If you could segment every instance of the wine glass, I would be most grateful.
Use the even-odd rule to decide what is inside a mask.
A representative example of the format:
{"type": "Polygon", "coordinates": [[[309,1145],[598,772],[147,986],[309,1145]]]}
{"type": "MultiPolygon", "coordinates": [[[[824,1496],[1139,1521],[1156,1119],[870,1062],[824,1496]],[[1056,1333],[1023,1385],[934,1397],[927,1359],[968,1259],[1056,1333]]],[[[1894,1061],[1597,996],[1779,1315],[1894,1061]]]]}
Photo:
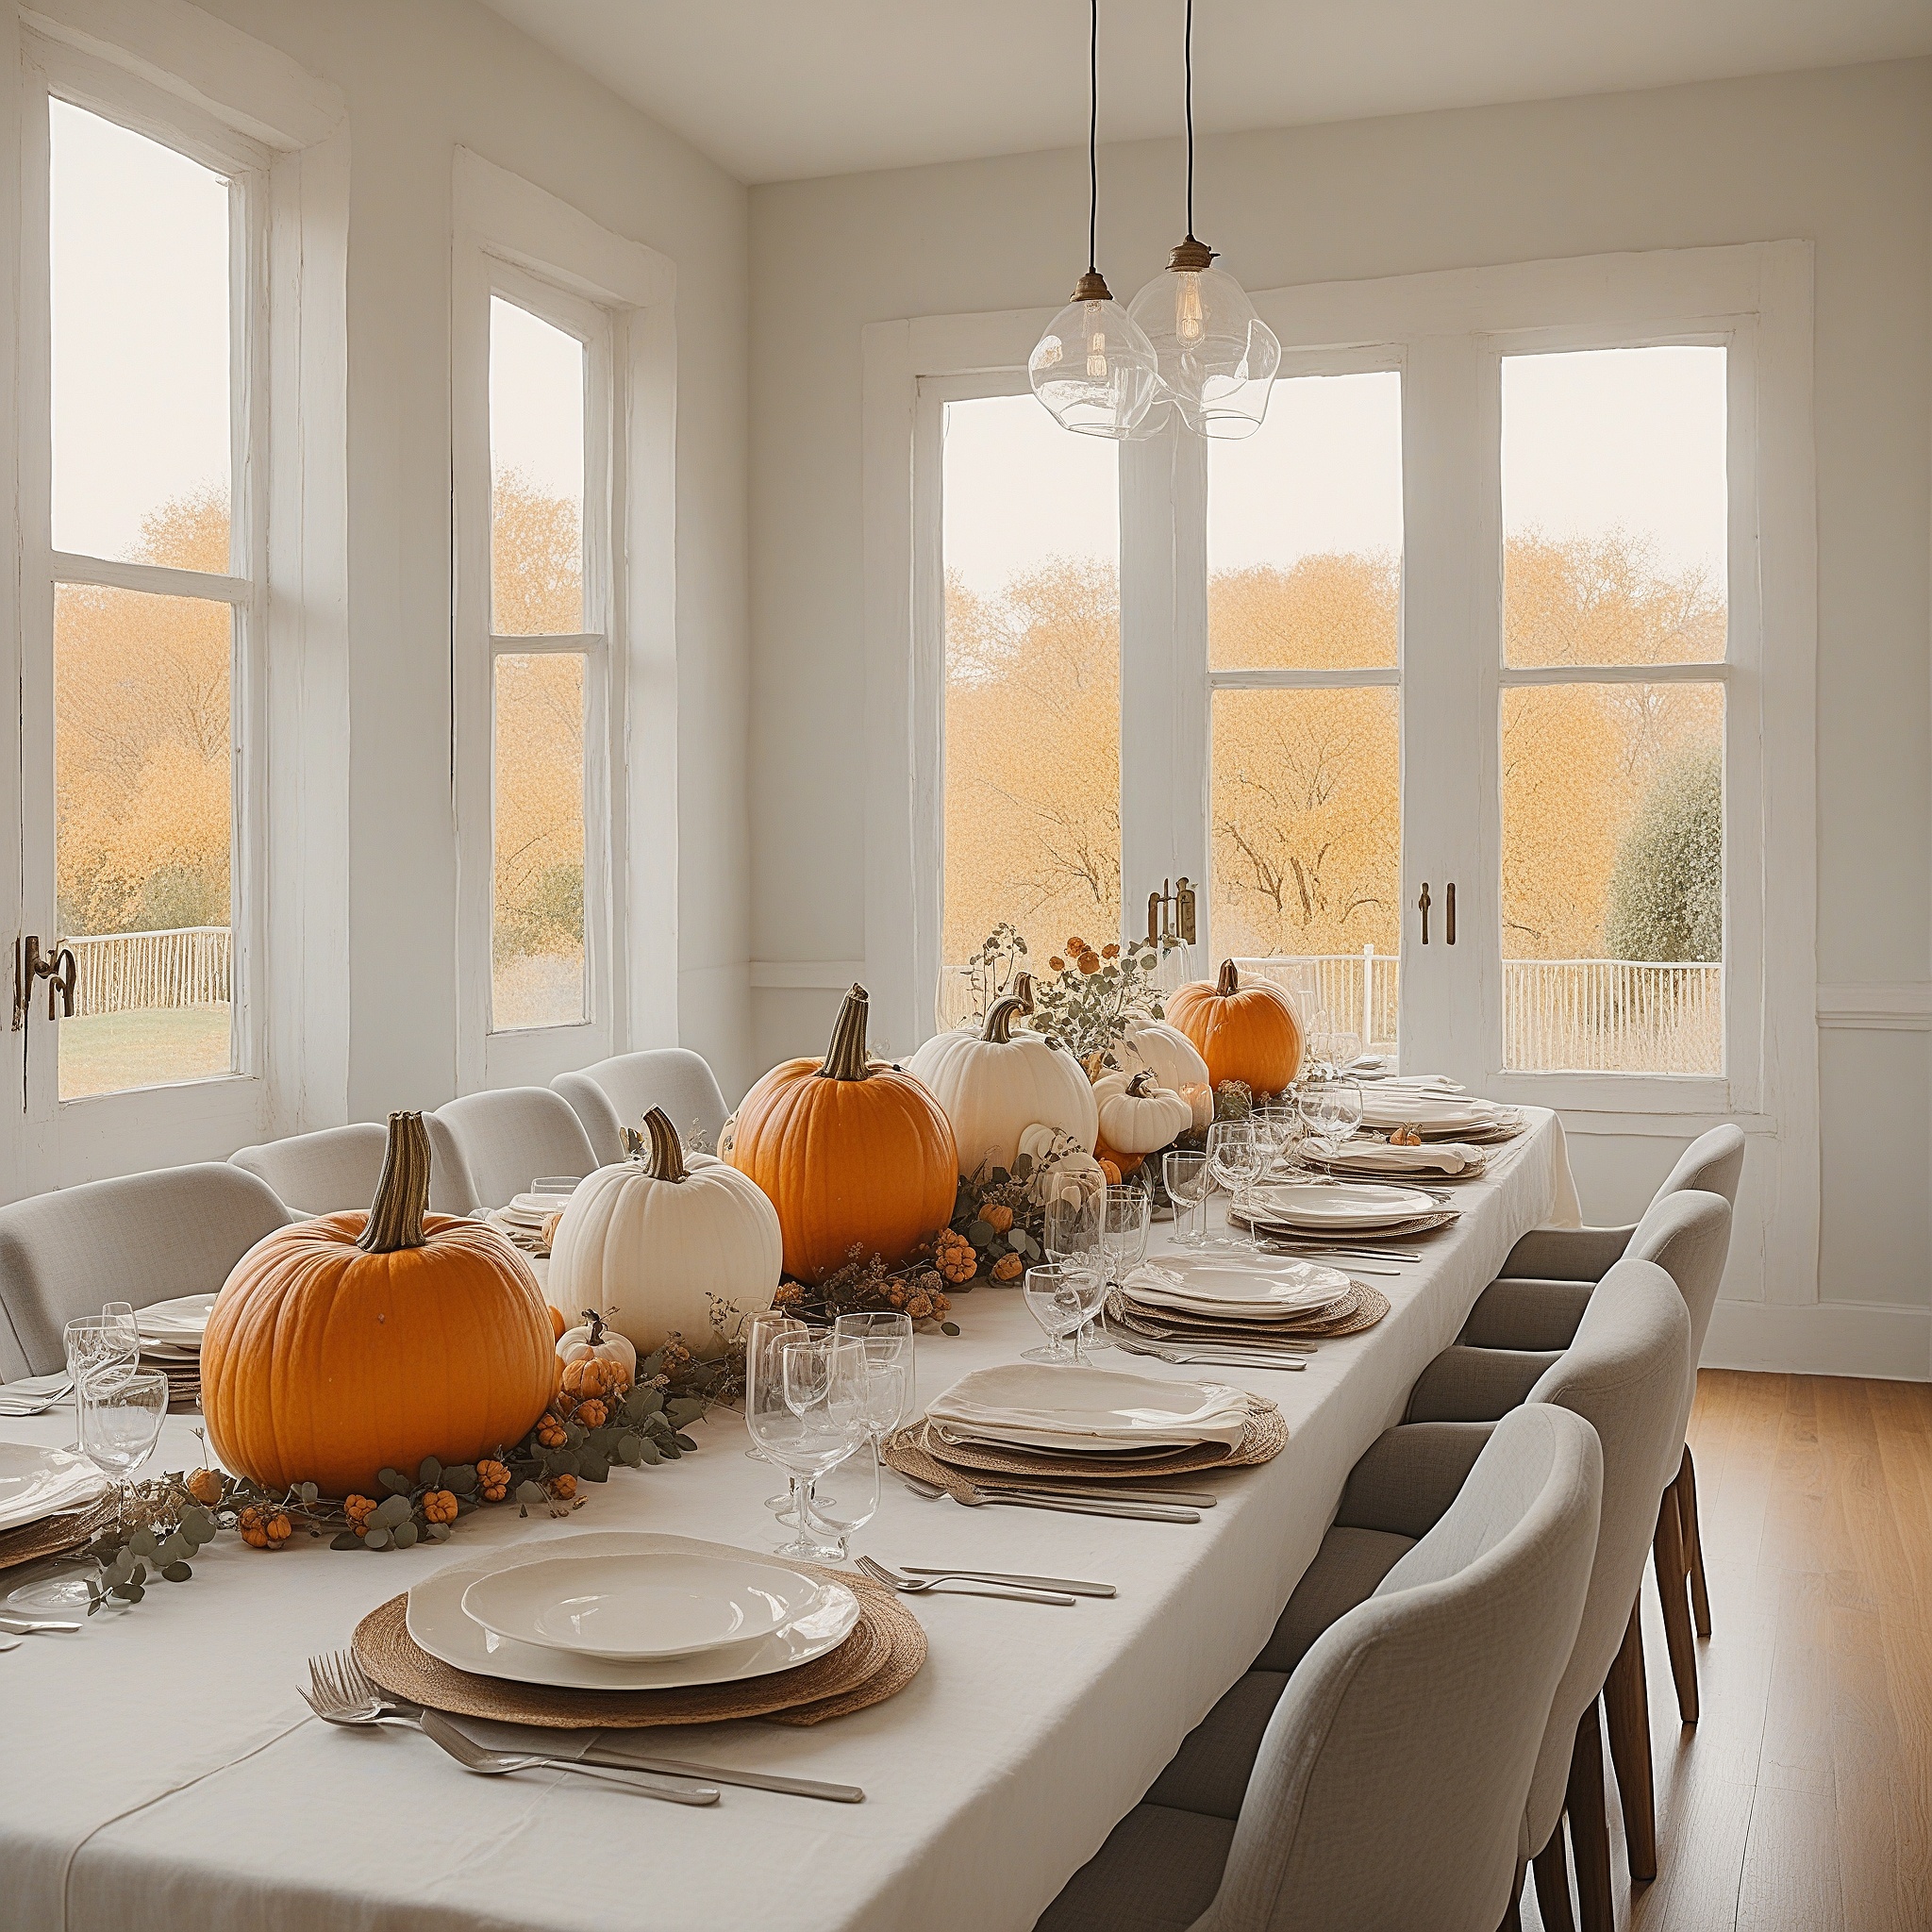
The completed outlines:
{"type": "MultiPolygon", "coordinates": [[[[1217,1122],[1209,1128],[1207,1151],[1208,1162],[1217,1181],[1234,1196],[1236,1209],[1245,1212],[1249,1191],[1261,1172],[1267,1156],[1260,1132],[1251,1120],[1217,1122]]],[[[1236,1244],[1258,1250],[1258,1243],[1251,1224],[1246,1229],[1246,1241],[1236,1244]]]]}
{"type": "MultiPolygon", "coordinates": [[[[1100,1225],[1097,1246],[1103,1273],[1103,1291],[1095,1307],[1096,1319],[1090,1345],[1103,1349],[1115,1346],[1106,1329],[1105,1291],[1121,1286],[1144,1263],[1152,1214],[1152,1194],[1142,1188],[1129,1184],[1109,1187],[1100,1201],[1100,1225]]],[[[1083,1331],[1074,1331],[1074,1358],[1079,1358],[1083,1331]]]]}
{"type": "Polygon", "coordinates": [[[1057,1364],[1070,1364],[1077,1358],[1063,1344],[1062,1338],[1076,1331],[1086,1318],[1096,1283],[1104,1292],[1104,1279],[1096,1270],[1057,1261],[1027,1269],[1023,1281],[1023,1295],[1026,1307],[1048,1340],[1045,1346],[1023,1351],[1022,1359],[1057,1364]]]}
{"type": "Polygon", "coordinates": [[[169,1407],[169,1385],[165,1372],[129,1370],[115,1363],[98,1364],[77,1386],[83,1452],[116,1483],[124,1502],[129,1478],[153,1452],[169,1407]]]}
{"type": "Polygon", "coordinates": [[[916,1342],[912,1319],[902,1311],[864,1311],[839,1315],[833,1324],[835,1335],[858,1341],[862,1349],[869,1381],[869,1424],[879,1441],[907,1425],[916,1411],[916,1342]]]}
{"type": "Polygon", "coordinates": [[[1359,1126],[1364,1106],[1359,1083],[1342,1074],[1315,1074],[1302,1083],[1298,1103],[1300,1114],[1317,1149],[1327,1158],[1331,1158],[1359,1126]]]}
{"type": "Polygon", "coordinates": [[[1296,1144],[1300,1124],[1298,1108],[1292,1101],[1274,1100],[1255,1108],[1250,1117],[1262,1142],[1264,1157],[1263,1175],[1274,1173],[1277,1165],[1291,1164],[1288,1159],[1296,1144]]]}
{"type": "Polygon", "coordinates": [[[1182,1247],[1198,1248],[1207,1245],[1207,1202],[1214,1181],[1205,1152],[1171,1151],[1164,1156],[1162,1178],[1168,1194],[1175,1207],[1174,1240],[1182,1247]]]}
{"type": "MultiPolygon", "coordinates": [[[[811,1384],[808,1410],[823,1410],[826,1428],[852,1446],[840,1457],[841,1502],[824,1493],[816,1474],[806,1482],[800,1533],[820,1532],[819,1553],[840,1562],[847,1559],[850,1538],[873,1519],[879,1503],[879,1441],[893,1428],[906,1403],[906,1369],[899,1360],[879,1367],[869,1358],[864,1340],[835,1333],[812,1337],[808,1349],[824,1362],[822,1394],[818,1392],[818,1368],[801,1379],[811,1384]]],[[[788,1374],[808,1346],[793,1342],[785,1351],[788,1374]]],[[[788,1406],[797,1407],[788,1386],[788,1406]]]]}
{"type": "Polygon", "coordinates": [[[762,1316],[754,1319],[747,1339],[745,1403],[748,1429],[768,1458],[787,1473],[791,1491],[787,1514],[798,1532],[779,1554],[816,1557],[840,1554],[813,1537],[809,1484],[851,1456],[865,1441],[865,1430],[850,1398],[851,1363],[858,1357],[858,1344],[821,1331],[800,1331],[785,1317],[774,1323],[762,1316]]]}
{"type": "Polygon", "coordinates": [[[1082,1189],[1049,1199],[1043,1213],[1042,1246],[1050,1261],[1088,1266],[1099,1241],[1100,1216],[1100,1194],[1082,1189]]]}
{"type": "Polygon", "coordinates": [[[94,1371],[111,1366],[132,1372],[138,1364],[141,1343],[132,1307],[125,1303],[108,1304],[100,1316],[80,1317],[67,1323],[62,1333],[65,1357],[75,1407],[75,1434],[72,1448],[84,1452],[82,1437],[82,1390],[85,1379],[94,1371]]]}

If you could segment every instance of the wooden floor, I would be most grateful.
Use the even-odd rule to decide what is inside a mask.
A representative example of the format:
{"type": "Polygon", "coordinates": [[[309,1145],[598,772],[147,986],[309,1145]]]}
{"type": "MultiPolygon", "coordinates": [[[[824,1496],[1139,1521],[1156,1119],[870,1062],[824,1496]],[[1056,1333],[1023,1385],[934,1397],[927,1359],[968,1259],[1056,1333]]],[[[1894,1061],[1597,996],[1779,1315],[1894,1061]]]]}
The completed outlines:
{"type": "MultiPolygon", "coordinates": [[[[1932,1385],[1704,1371],[1691,1430],[1714,1633],[1699,1645],[1702,1722],[1679,1725],[1653,1586],[1645,1583],[1646,1645],[1657,1793],[1659,1877],[1632,1891],[1612,1798],[1618,1927],[1645,1932],[1921,1932],[1932,1927],[1932,1385]]],[[[1532,1901],[1523,1924],[1541,1931],[1532,1901]]]]}

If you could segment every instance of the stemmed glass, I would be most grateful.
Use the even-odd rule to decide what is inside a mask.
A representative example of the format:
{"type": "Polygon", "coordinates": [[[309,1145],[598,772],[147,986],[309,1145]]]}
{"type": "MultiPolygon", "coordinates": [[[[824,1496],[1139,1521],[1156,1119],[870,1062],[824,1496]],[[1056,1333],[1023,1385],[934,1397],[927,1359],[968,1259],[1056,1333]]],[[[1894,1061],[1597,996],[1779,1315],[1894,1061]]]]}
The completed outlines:
{"type": "Polygon", "coordinates": [[[75,1434],[73,1449],[83,1451],[83,1389],[86,1379],[97,1370],[115,1367],[131,1373],[139,1363],[140,1341],[134,1311],[128,1303],[106,1304],[101,1315],[77,1318],[66,1323],[63,1332],[65,1357],[75,1407],[75,1434]]]}
{"type": "Polygon", "coordinates": [[[834,1334],[859,1342],[866,1364],[868,1424],[877,1443],[909,1423],[916,1412],[916,1343],[912,1318],[903,1311],[866,1311],[839,1315],[833,1324],[834,1334]]]}
{"type": "Polygon", "coordinates": [[[1325,1158],[1331,1158],[1358,1127],[1363,1114],[1363,1097],[1357,1081],[1341,1074],[1319,1074],[1303,1081],[1298,1101],[1300,1115],[1316,1147],[1325,1158]]]}
{"type": "Polygon", "coordinates": [[[1022,1351],[1022,1359],[1057,1364],[1073,1364],[1078,1357],[1063,1345],[1063,1337],[1076,1333],[1087,1318],[1097,1293],[1104,1293],[1104,1278],[1094,1270],[1070,1262],[1051,1262],[1027,1269],[1023,1281],[1023,1298],[1027,1309],[1048,1339],[1045,1346],[1022,1351]]]}
{"type": "Polygon", "coordinates": [[[803,1557],[841,1557],[843,1537],[830,1546],[814,1539],[809,1490],[818,1477],[849,1458],[867,1440],[863,1397],[864,1367],[861,1346],[854,1341],[807,1329],[790,1318],[759,1315],[748,1325],[745,1376],[746,1421],[753,1440],[789,1477],[791,1491],[788,1513],[798,1533],[779,1553],[803,1557]]]}
{"type": "MultiPolygon", "coordinates": [[[[1122,1286],[1145,1259],[1152,1211],[1152,1196],[1145,1189],[1131,1185],[1109,1186],[1100,1203],[1100,1225],[1097,1246],[1103,1271],[1103,1291],[1096,1307],[1096,1319],[1090,1345],[1105,1349],[1115,1345],[1106,1331],[1105,1291],[1122,1286]]],[[[1074,1331],[1074,1358],[1080,1358],[1081,1330],[1074,1331]]]]}
{"type": "Polygon", "coordinates": [[[1207,1202],[1213,1185],[1213,1176],[1205,1152],[1171,1151],[1164,1156],[1162,1176],[1166,1191],[1175,1208],[1174,1238],[1177,1244],[1191,1249],[1207,1246],[1207,1202]]]}
{"type": "Polygon", "coordinates": [[[1086,1269],[1097,1265],[1094,1253],[1099,1241],[1101,1195],[1095,1191],[1080,1190],[1055,1197],[1047,1202],[1043,1215],[1042,1246],[1049,1260],[1086,1269]]]}
{"type": "MultiPolygon", "coordinates": [[[[1236,1209],[1245,1211],[1249,1191],[1262,1171],[1268,1157],[1261,1132],[1251,1120],[1216,1122],[1209,1127],[1207,1151],[1208,1162],[1217,1181],[1234,1196],[1236,1209]]],[[[1259,1251],[1250,1214],[1245,1241],[1234,1243],[1259,1251]]]]}

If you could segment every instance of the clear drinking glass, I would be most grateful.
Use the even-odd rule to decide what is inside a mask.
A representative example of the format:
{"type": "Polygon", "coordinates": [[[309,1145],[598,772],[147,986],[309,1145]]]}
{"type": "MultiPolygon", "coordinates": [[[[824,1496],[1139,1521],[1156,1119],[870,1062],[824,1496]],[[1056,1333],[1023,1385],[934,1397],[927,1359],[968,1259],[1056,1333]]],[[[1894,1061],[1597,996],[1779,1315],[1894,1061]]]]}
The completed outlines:
{"type": "Polygon", "coordinates": [[[1100,1195],[1083,1189],[1076,1192],[1057,1197],[1047,1202],[1043,1216],[1042,1244],[1050,1261],[1086,1266],[1092,1262],[1099,1237],[1100,1218],[1100,1195]]]}
{"type": "MultiPolygon", "coordinates": [[[[1217,1122],[1208,1129],[1207,1156],[1215,1179],[1233,1195],[1236,1208],[1246,1213],[1251,1188],[1260,1174],[1267,1157],[1261,1132],[1251,1120],[1217,1122]]],[[[1258,1243],[1250,1224],[1241,1245],[1257,1249],[1258,1243]]]]}
{"type": "Polygon", "coordinates": [[[1199,1248],[1207,1244],[1207,1203],[1214,1182],[1205,1152],[1173,1151],[1164,1155],[1162,1181],[1175,1208],[1174,1238],[1178,1246],[1199,1248]]]}
{"type": "MultiPolygon", "coordinates": [[[[1096,1249],[1103,1279],[1103,1291],[1095,1305],[1093,1333],[1085,1338],[1091,1346],[1105,1349],[1115,1345],[1107,1331],[1105,1310],[1106,1291],[1122,1285],[1144,1263],[1152,1214],[1152,1194],[1142,1187],[1129,1184],[1110,1186],[1099,1202],[1100,1223],[1096,1249]]],[[[1084,1334],[1074,1331],[1074,1358],[1079,1357],[1084,1334]]]]}
{"type": "Polygon", "coordinates": [[[1058,1364],[1072,1364],[1076,1357],[1063,1345],[1063,1338],[1075,1332],[1085,1320],[1096,1286],[1104,1292],[1105,1282],[1098,1271],[1065,1262],[1051,1262],[1026,1270],[1023,1284],[1023,1298],[1030,1314],[1047,1337],[1046,1346],[1023,1351],[1022,1359],[1058,1364]]]}
{"type": "Polygon", "coordinates": [[[132,1307],[125,1303],[110,1305],[101,1315],[77,1318],[65,1324],[63,1341],[67,1371],[73,1386],[75,1409],[75,1434],[72,1448],[84,1451],[82,1433],[83,1381],[94,1370],[113,1366],[131,1373],[138,1364],[141,1345],[132,1307]]]}
{"type": "Polygon", "coordinates": [[[787,1319],[754,1318],[747,1336],[745,1403],[747,1424],[754,1441],[791,1479],[790,1516],[798,1533],[779,1553],[818,1557],[841,1556],[841,1545],[815,1539],[808,1490],[814,1480],[850,1457],[868,1438],[862,1416],[863,1362],[858,1344],[824,1331],[800,1330],[787,1319]]]}
{"type": "Polygon", "coordinates": [[[916,1341],[911,1317],[901,1311],[866,1311],[837,1316],[833,1325],[835,1335],[858,1341],[862,1349],[869,1380],[869,1420],[876,1441],[882,1441],[910,1422],[916,1411],[916,1341]]]}
{"type": "Polygon", "coordinates": [[[125,1491],[129,1477],[152,1454],[169,1407],[169,1383],[164,1372],[127,1370],[116,1363],[97,1364],[77,1386],[83,1452],[125,1491]]]}
{"type": "Polygon", "coordinates": [[[1312,1076],[1302,1083],[1298,1103],[1300,1114],[1318,1151],[1330,1159],[1359,1125],[1363,1110],[1363,1098],[1358,1081],[1342,1075],[1328,1074],[1312,1076]]]}

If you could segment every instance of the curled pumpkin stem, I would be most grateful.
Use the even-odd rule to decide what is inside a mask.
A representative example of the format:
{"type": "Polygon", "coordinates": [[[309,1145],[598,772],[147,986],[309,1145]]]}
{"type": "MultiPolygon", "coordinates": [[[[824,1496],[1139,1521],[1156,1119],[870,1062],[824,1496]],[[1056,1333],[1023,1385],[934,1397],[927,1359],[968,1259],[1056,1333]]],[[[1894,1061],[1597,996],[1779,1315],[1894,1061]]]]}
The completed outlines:
{"type": "Polygon", "coordinates": [[[643,1155],[646,1173],[653,1178],[677,1184],[687,1178],[681,1138],[670,1118],[662,1109],[653,1107],[643,1118],[644,1134],[640,1139],[639,1152],[643,1155]]]}

